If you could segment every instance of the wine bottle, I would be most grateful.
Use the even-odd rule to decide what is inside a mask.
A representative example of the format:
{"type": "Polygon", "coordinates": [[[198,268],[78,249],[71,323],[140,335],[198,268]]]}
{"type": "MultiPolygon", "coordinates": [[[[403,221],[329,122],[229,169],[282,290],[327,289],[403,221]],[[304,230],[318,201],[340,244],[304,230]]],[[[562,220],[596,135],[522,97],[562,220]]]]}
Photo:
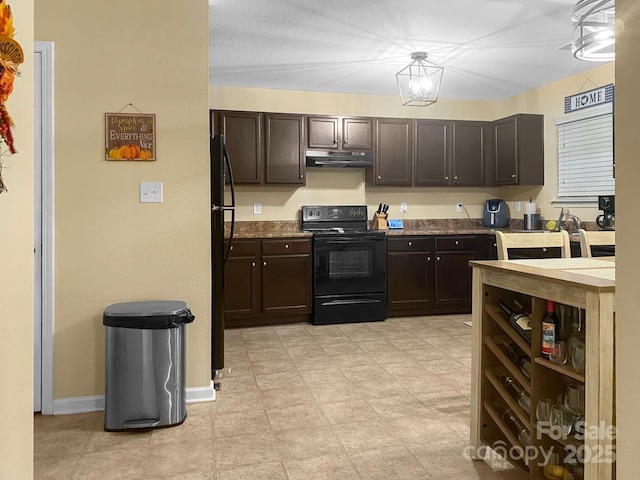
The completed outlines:
{"type": "Polygon", "coordinates": [[[559,321],[555,311],[556,306],[554,301],[547,300],[547,314],[542,323],[542,353],[544,357],[548,358],[555,353],[556,336],[557,336],[559,325],[559,321]]]}
{"type": "Polygon", "coordinates": [[[531,337],[532,323],[528,315],[524,312],[516,312],[512,310],[502,301],[498,299],[497,303],[500,308],[509,316],[509,321],[515,328],[522,337],[530,343],[531,337]]]}

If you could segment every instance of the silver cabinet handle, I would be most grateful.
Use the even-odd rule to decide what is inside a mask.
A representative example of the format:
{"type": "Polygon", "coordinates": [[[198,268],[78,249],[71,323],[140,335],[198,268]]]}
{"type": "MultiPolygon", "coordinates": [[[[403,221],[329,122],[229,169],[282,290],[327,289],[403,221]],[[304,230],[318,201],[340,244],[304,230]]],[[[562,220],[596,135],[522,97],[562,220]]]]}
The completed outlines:
{"type": "Polygon", "coordinates": [[[232,245],[230,248],[231,251],[234,250],[234,246],[232,245]]]}
{"type": "Polygon", "coordinates": [[[543,253],[546,253],[547,252],[547,248],[545,247],[542,248],[543,253]]]}
{"type": "Polygon", "coordinates": [[[304,174],[300,174],[300,178],[304,178],[304,174]]]}
{"type": "Polygon", "coordinates": [[[379,179],[377,180],[381,180],[381,176],[376,177],[379,179]]]}
{"type": "Polygon", "coordinates": [[[285,244],[285,249],[289,249],[289,244],[285,244]]]}
{"type": "Polygon", "coordinates": [[[265,267],[267,266],[267,262],[265,260],[263,263],[264,268],[265,267]]]}
{"type": "Polygon", "coordinates": [[[459,241],[457,239],[455,242],[455,245],[459,245],[459,241]]]}
{"type": "Polygon", "coordinates": [[[253,267],[257,266],[256,265],[256,262],[252,262],[251,265],[253,267]]]}
{"type": "Polygon", "coordinates": [[[454,176],[454,180],[457,180],[459,178],[456,176],[454,176]]]}
{"type": "Polygon", "coordinates": [[[515,179],[516,177],[515,173],[514,175],[513,173],[511,177],[515,179]]]}
{"type": "Polygon", "coordinates": [[[438,256],[437,258],[436,256],[436,260],[439,261],[442,259],[438,256]]]}
{"type": "Polygon", "coordinates": [[[431,261],[431,257],[429,255],[427,258],[428,263],[429,262],[431,261]]]}
{"type": "Polygon", "coordinates": [[[412,247],[410,246],[412,246],[412,242],[410,240],[408,243],[408,246],[412,247]]]}
{"type": "Polygon", "coordinates": [[[448,180],[450,178],[447,176],[445,176],[445,180],[448,180]]]}

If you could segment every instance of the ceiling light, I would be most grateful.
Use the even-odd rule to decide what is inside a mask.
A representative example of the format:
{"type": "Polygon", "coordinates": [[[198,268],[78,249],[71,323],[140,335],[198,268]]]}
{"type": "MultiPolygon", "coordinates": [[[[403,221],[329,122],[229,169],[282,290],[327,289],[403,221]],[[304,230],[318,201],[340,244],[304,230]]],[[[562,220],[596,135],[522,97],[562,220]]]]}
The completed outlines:
{"type": "Polygon", "coordinates": [[[414,52],[411,56],[413,61],[397,73],[396,76],[400,97],[403,105],[410,106],[427,106],[436,102],[438,98],[444,67],[427,59],[427,52],[414,52]]]}
{"type": "Polygon", "coordinates": [[[572,20],[575,27],[571,47],[573,55],[579,60],[594,61],[611,61],[615,59],[615,0],[579,0],[574,7],[573,11],[572,20]]]}

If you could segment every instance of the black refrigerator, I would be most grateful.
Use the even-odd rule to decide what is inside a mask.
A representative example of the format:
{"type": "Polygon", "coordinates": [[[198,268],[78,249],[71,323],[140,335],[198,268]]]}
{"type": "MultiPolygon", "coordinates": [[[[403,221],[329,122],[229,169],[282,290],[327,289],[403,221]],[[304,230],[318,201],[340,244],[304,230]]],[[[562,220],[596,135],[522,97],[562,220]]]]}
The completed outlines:
{"type": "Polygon", "coordinates": [[[210,138],[211,213],[211,242],[212,264],[212,320],[211,343],[211,360],[212,380],[216,371],[224,368],[224,284],[225,268],[231,247],[235,220],[235,193],[231,166],[222,135],[215,135],[210,138]],[[228,240],[225,240],[225,215],[226,211],[230,212],[230,226],[228,240]],[[225,205],[225,183],[229,185],[231,196],[231,205],[225,205]]]}

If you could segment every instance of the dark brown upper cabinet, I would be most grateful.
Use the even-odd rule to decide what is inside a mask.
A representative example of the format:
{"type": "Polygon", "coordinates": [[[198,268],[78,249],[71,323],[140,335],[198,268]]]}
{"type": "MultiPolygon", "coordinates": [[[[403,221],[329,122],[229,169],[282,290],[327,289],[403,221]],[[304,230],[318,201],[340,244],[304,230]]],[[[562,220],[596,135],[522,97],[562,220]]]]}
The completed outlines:
{"type": "Polygon", "coordinates": [[[232,165],[234,182],[238,184],[263,184],[264,172],[263,123],[263,113],[252,112],[218,111],[220,112],[212,112],[213,120],[213,133],[224,135],[226,148],[232,165]]]}
{"type": "Polygon", "coordinates": [[[417,120],[415,130],[415,162],[414,185],[419,186],[445,186],[451,184],[451,150],[452,122],[435,120],[417,120]]]}
{"type": "Polygon", "coordinates": [[[414,132],[414,120],[408,119],[377,118],[375,122],[375,156],[373,174],[373,184],[381,186],[411,186],[413,182],[414,132]]]}
{"type": "Polygon", "coordinates": [[[308,149],[358,150],[371,150],[373,147],[372,136],[372,119],[363,117],[319,116],[307,116],[308,140],[308,149]]]}
{"type": "Polygon", "coordinates": [[[304,115],[267,113],[264,118],[265,124],[265,184],[280,184],[305,185],[305,165],[304,146],[305,142],[304,133],[304,115]]]}
{"type": "Polygon", "coordinates": [[[493,142],[493,157],[495,170],[494,181],[495,185],[544,185],[544,132],[543,115],[527,114],[517,114],[493,122],[494,137],[493,142]]]}
{"type": "Polygon", "coordinates": [[[485,140],[489,127],[488,122],[460,121],[454,121],[453,123],[451,174],[451,184],[457,186],[481,186],[485,184],[485,160],[486,144],[485,140]]]}
{"type": "Polygon", "coordinates": [[[374,177],[375,185],[430,186],[484,186],[486,137],[489,125],[485,122],[437,120],[376,119],[376,155],[374,177]]]}
{"type": "Polygon", "coordinates": [[[304,185],[306,180],[304,151],[305,141],[305,128],[304,115],[229,111],[214,111],[212,115],[212,130],[214,134],[223,134],[233,171],[235,184],[304,185]]]}

